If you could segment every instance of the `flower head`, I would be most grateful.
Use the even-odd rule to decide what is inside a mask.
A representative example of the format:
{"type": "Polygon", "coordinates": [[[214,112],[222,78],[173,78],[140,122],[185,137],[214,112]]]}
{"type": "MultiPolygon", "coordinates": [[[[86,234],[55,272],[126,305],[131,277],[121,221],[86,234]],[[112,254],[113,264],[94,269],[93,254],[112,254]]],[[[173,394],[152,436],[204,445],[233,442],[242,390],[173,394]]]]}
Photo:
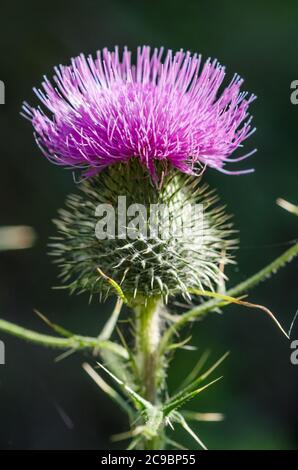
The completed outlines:
{"type": "Polygon", "coordinates": [[[222,88],[226,70],[216,61],[207,60],[202,66],[200,56],[181,51],[174,53],[170,50],[164,55],[162,48],[151,51],[149,46],[138,48],[136,66],[131,64],[131,52],[125,48],[121,59],[117,46],[112,53],[106,49],[98,52],[96,58],[81,56],[73,58],[69,66],[55,67],[54,86],[46,77],[40,89],[35,91],[47,111],[24,104],[24,113],[32,122],[38,143],[47,157],[55,163],[74,169],[84,169],[88,177],[113,164],[127,161],[136,156],[148,169],[153,179],[157,180],[156,165],[161,161],[163,168],[172,166],[185,173],[195,174],[208,166],[226,173],[245,173],[253,170],[232,171],[224,169],[227,162],[237,162],[252,154],[230,158],[232,154],[253,131],[248,109],[255,96],[240,91],[243,80],[236,74],[226,88],[222,88]]]}
{"type": "Polygon", "coordinates": [[[190,288],[210,289],[218,289],[225,278],[222,267],[226,264],[233,262],[230,252],[238,245],[229,216],[218,202],[217,195],[197,178],[183,174],[177,170],[166,176],[164,183],[158,192],[153,185],[146,169],[135,158],[128,163],[110,167],[101,173],[83,181],[79,186],[80,192],[69,196],[55,223],[58,229],[51,245],[51,254],[59,266],[63,283],[73,292],[87,292],[104,296],[112,292],[109,284],[98,273],[98,268],[120,285],[127,298],[158,296],[168,297],[180,294],[188,299],[190,288]],[[128,216],[123,219],[124,208],[119,205],[118,195],[125,195],[125,212],[128,216]],[[112,231],[108,230],[110,220],[113,224],[112,231]],[[98,237],[102,229],[106,236],[98,237]],[[114,215],[109,213],[112,208],[116,209],[114,215]],[[140,206],[145,209],[145,214],[140,210],[140,206]],[[196,213],[194,207],[201,208],[196,213]]]}

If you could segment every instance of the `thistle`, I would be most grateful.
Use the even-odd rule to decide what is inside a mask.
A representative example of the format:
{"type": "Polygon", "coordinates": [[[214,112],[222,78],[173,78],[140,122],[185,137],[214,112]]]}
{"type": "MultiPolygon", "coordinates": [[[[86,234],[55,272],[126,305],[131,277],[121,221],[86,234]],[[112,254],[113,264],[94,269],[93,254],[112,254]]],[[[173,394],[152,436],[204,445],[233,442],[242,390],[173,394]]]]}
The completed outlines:
{"type": "MultiPolygon", "coordinates": [[[[31,120],[34,128],[37,142],[47,157],[56,164],[79,170],[84,169],[86,175],[90,176],[111,165],[127,161],[135,157],[148,169],[155,182],[157,178],[155,163],[162,162],[165,167],[169,165],[189,174],[196,174],[208,166],[226,173],[232,171],[225,168],[226,163],[239,162],[256,151],[237,157],[230,156],[253,131],[248,109],[255,96],[240,91],[243,81],[237,74],[219,94],[225,75],[225,69],[215,60],[208,60],[201,66],[201,56],[181,51],[174,53],[168,51],[162,60],[163,48],[151,51],[149,47],[138,48],[136,65],[131,65],[131,53],[125,47],[121,61],[117,46],[113,52],[106,50],[98,51],[96,59],[82,55],[73,59],[70,66],[58,66],[54,78],[55,87],[46,77],[40,89],[35,89],[36,94],[49,113],[25,103],[23,107],[24,116],[31,120]]],[[[232,172],[236,174],[251,172],[251,168],[232,172]]]]}
{"type": "MultiPolygon", "coordinates": [[[[175,350],[185,346],[189,339],[177,339],[177,335],[185,326],[208,312],[220,309],[231,303],[261,309],[271,316],[283,332],[287,335],[271,312],[265,307],[242,300],[239,296],[280,268],[298,253],[297,243],[267,267],[238,286],[225,291],[226,274],[225,265],[233,262],[232,251],[237,245],[230,217],[206,182],[205,168],[209,167],[225,173],[249,173],[252,169],[232,170],[225,165],[243,160],[255,151],[236,157],[232,155],[254,131],[248,109],[255,96],[240,91],[243,80],[236,74],[224,89],[225,70],[218,62],[209,60],[201,66],[201,57],[180,51],[174,54],[170,50],[163,56],[163,49],[151,51],[148,46],[137,50],[136,66],[131,64],[131,52],[125,49],[121,59],[117,47],[112,53],[105,49],[94,58],[82,55],[71,60],[71,65],[56,67],[55,87],[46,77],[41,90],[35,90],[47,111],[24,104],[23,113],[32,123],[38,144],[49,160],[80,173],[81,180],[75,193],[69,196],[55,223],[57,232],[51,240],[51,254],[58,265],[63,286],[74,292],[86,292],[103,300],[111,293],[117,297],[115,308],[102,331],[88,338],[69,332],[39,314],[60,337],[42,335],[0,320],[0,329],[40,344],[71,350],[87,350],[101,358],[97,366],[109,378],[110,384],[88,363],[83,364],[84,369],[105,393],[109,395],[128,414],[130,429],[116,439],[131,439],[128,448],[150,449],[179,448],[179,444],[172,441],[169,432],[176,422],[195,439],[198,446],[207,448],[189,426],[188,420],[195,416],[204,419],[202,414],[193,414],[184,410],[185,404],[221,378],[205,383],[207,379],[226,357],[226,353],[201,374],[196,366],[178,390],[172,394],[167,385],[168,366],[175,350]],[[117,328],[120,341],[111,340],[124,302],[130,310],[130,335],[117,328]],[[173,316],[169,301],[180,295],[189,302],[187,311],[173,316]]],[[[199,367],[205,361],[199,357],[199,367]]]]}
{"type": "Polygon", "coordinates": [[[217,289],[224,279],[223,265],[232,261],[229,252],[237,243],[231,236],[233,232],[229,215],[226,215],[224,208],[217,204],[218,198],[200,179],[173,171],[165,177],[162,188],[158,190],[152,184],[150,177],[138,161],[134,160],[127,164],[115,165],[80,184],[80,194],[69,196],[66,202],[66,209],[60,210],[60,218],[55,221],[58,231],[58,236],[54,237],[51,252],[61,269],[61,277],[71,291],[87,291],[92,295],[98,293],[102,295],[111,293],[111,289],[103,277],[98,276],[97,267],[120,285],[126,297],[132,300],[154,296],[161,296],[166,302],[168,297],[180,294],[186,298],[190,298],[190,288],[197,288],[211,290],[217,289]],[[112,211],[110,233],[106,215],[103,222],[97,214],[102,207],[104,212],[112,211]],[[100,233],[99,240],[96,236],[97,224],[107,225],[106,232],[100,233]],[[126,213],[137,204],[136,215],[130,221],[126,213]]]}

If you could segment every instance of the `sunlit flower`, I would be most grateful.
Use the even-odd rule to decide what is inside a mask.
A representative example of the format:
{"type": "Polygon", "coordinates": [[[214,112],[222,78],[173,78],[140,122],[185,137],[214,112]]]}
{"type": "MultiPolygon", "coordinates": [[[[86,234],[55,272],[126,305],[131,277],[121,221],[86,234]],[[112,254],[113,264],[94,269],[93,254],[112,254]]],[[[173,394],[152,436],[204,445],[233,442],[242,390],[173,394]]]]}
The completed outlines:
{"type": "Polygon", "coordinates": [[[181,51],[174,53],[170,50],[164,54],[162,48],[151,51],[146,45],[137,51],[136,65],[131,64],[131,52],[125,48],[121,59],[117,47],[112,53],[106,49],[98,52],[96,59],[82,54],[72,60],[70,66],[55,67],[54,86],[46,77],[42,85],[42,89],[34,91],[48,111],[23,104],[24,115],[32,121],[38,143],[47,157],[53,162],[74,169],[83,169],[86,175],[90,176],[115,163],[127,161],[135,156],[147,167],[153,179],[157,180],[156,166],[162,161],[162,168],[175,167],[184,173],[196,174],[208,166],[226,173],[240,174],[253,171],[249,169],[242,170],[226,169],[226,163],[238,162],[255,152],[241,156],[231,157],[233,153],[253,131],[248,109],[255,96],[240,91],[243,80],[236,74],[226,88],[222,88],[226,70],[216,61],[207,60],[203,65],[200,56],[181,51]]]}

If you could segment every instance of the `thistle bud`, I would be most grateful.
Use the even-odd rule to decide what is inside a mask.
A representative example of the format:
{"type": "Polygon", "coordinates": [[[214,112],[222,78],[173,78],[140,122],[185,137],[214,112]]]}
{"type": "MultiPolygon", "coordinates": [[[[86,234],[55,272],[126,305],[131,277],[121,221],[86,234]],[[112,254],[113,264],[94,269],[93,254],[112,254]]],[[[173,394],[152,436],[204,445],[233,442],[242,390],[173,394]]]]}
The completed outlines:
{"type": "Polygon", "coordinates": [[[223,280],[223,265],[231,261],[230,251],[237,242],[231,238],[233,231],[230,221],[230,217],[218,203],[218,197],[206,184],[202,184],[199,178],[173,170],[165,174],[159,167],[158,174],[163,183],[158,189],[145,169],[135,158],[128,162],[108,167],[105,171],[83,181],[79,186],[80,193],[67,197],[65,209],[60,210],[59,217],[55,222],[58,232],[51,246],[51,253],[60,267],[62,282],[73,292],[88,292],[92,295],[98,293],[105,296],[110,293],[110,286],[98,273],[98,268],[120,285],[127,298],[162,296],[166,298],[170,295],[180,294],[187,298],[192,288],[216,290],[223,280]]]}

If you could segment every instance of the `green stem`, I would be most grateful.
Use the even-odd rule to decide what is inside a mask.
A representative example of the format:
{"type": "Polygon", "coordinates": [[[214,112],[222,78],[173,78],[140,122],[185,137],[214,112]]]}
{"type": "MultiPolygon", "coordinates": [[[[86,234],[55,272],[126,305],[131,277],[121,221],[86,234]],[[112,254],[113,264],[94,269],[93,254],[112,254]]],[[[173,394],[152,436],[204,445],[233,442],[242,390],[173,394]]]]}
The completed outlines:
{"type": "Polygon", "coordinates": [[[123,358],[128,359],[128,355],[126,351],[122,346],[107,340],[101,340],[97,338],[75,335],[65,338],[42,334],[19,326],[7,321],[0,319],[0,331],[34,343],[49,347],[61,349],[72,349],[76,350],[89,349],[102,349],[111,351],[123,358]]]}
{"type": "Polygon", "coordinates": [[[157,365],[156,361],[156,357],[160,336],[160,322],[158,305],[159,303],[159,298],[149,298],[146,302],[136,307],[137,321],[137,325],[136,346],[141,378],[143,387],[143,392],[144,398],[154,404],[156,401],[156,369],[157,365]]]}
{"type": "MultiPolygon", "coordinates": [[[[159,400],[158,393],[158,380],[160,371],[159,368],[160,363],[158,360],[158,348],[160,337],[160,316],[159,311],[160,297],[156,298],[150,298],[140,304],[135,308],[136,314],[136,343],[137,357],[140,370],[142,393],[143,397],[153,405],[157,405],[159,400]]],[[[144,448],[147,450],[153,450],[162,449],[163,444],[162,433],[162,429],[160,435],[144,442],[144,448]]]]}
{"type": "MultiPolygon", "coordinates": [[[[251,289],[256,285],[272,275],[298,255],[298,243],[297,243],[264,268],[243,282],[240,283],[226,292],[226,295],[234,297],[246,292],[251,289]]],[[[217,300],[211,300],[191,309],[179,317],[177,321],[166,330],[161,340],[159,348],[159,354],[163,354],[173,336],[187,323],[194,320],[219,306],[224,306],[229,304],[216,299],[217,300]]]]}

